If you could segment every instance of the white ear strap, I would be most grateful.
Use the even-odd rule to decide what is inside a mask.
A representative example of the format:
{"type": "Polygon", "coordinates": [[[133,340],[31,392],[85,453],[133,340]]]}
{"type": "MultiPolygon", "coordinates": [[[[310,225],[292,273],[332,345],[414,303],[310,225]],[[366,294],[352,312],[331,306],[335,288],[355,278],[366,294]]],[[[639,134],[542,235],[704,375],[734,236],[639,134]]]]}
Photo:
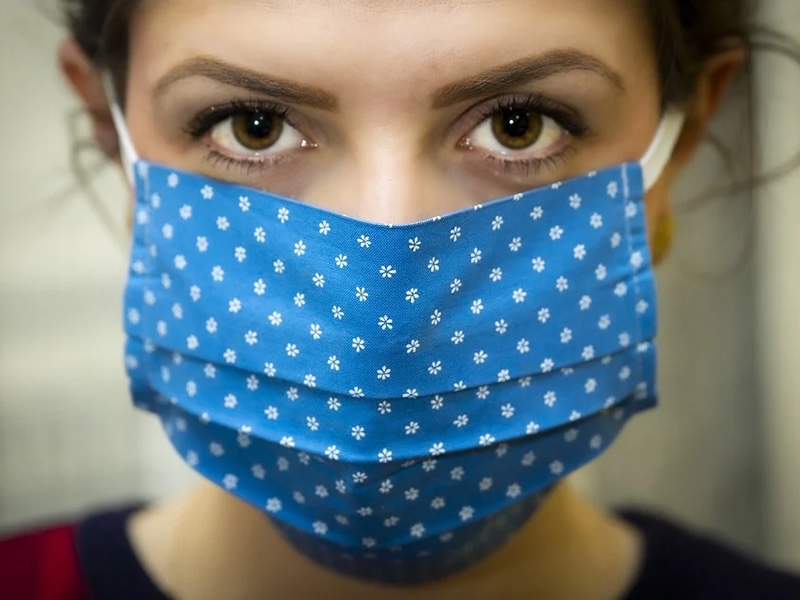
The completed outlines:
{"type": "Polygon", "coordinates": [[[649,190],[660,178],[671,157],[685,124],[686,116],[682,110],[668,108],[664,114],[660,125],[653,141],[640,162],[642,168],[645,191],[649,190]]]}
{"type": "Polygon", "coordinates": [[[103,83],[109,103],[112,118],[117,134],[120,153],[124,168],[130,184],[134,186],[134,164],[139,160],[133,144],[127,127],[126,122],[116,95],[111,77],[109,73],[103,74],[103,83]]]}

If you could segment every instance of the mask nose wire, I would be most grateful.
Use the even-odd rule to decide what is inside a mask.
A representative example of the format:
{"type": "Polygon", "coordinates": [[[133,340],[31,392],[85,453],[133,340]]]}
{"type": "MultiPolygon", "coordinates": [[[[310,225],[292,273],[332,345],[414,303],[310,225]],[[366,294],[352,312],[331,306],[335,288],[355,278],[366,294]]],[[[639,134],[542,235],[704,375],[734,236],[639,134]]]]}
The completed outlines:
{"type": "Polygon", "coordinates": [[[643,176],[644,190],[648,192],[659,179],[670,160],[685,123],[686,115],[682,109],[668,108],[663,115],[660,125],[651,144],[640,161],[643,176]]]}
{"type": "Polygon", "coordinates": [[[134,184],[134,165],[138,160],[138,156],[135,149],[123,114],[116,94],[110,73],[105,72],[102,77],[103,84],[109,103],[112,118],[117,134],[120,153],[127,178],[132,187],[134,184]]]}

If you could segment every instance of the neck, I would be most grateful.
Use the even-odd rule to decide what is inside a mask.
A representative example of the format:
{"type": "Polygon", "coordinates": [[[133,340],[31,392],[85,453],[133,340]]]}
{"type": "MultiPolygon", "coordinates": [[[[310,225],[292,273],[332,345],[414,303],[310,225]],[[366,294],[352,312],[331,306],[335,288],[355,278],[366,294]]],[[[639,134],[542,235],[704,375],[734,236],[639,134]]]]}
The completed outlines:
{"type": "MultiPolygon", "coordinates": [[[[291,597],[368,598],[380,597],[384,600],[408,598],[409,588],[394,588],[350,579],[318,566],[294,551],[260,511],[210,484],[204,484],[184,497],[147,510],[134,517],[129,524],[130,539],[144,567],[167,594],[179,600],[200,600],[224,597],[233,600],[291,597]]],[[[515,598],[524,593],[526,597],[602,600],[617,598],[629,587],[637,571],[641,552],[639,538],[627,525],[587,503],[566,484],[559,485],[517,535],[489,557],[456,574],[436,582],[413,587],[415,598],[428,599],[515,598]]]]}

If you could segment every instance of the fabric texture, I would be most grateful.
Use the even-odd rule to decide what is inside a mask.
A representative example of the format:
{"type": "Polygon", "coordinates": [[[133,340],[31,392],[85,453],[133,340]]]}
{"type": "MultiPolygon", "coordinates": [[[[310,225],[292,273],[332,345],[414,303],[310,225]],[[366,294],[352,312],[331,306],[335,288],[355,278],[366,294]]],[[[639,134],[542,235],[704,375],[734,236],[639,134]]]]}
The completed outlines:
{"type": "Polygon", "coordinates": [[[136,165],[136,221],[126,297],[127,364],[135,404],[159,415],[176,450],[201,474],[272,516],[285,534],[313,559],[348,574],[407,584],[442,576],[475,561],[497,547],[532,514],[546,489],[605,450],[631,414],[655,404],[655,290],[645,228],[642,167],[626,164],[419,223],[395,226],[364,222],[270,194],[141,161],[136,165]]]}
{"type": "MultiPolygon", "coordinates": [[[[170,600],[151,581],[137,560],[127,538],[125,526],[128,516],[139,507],[134,506],[90,515],[80,523],[63,525],[25,534],[0,542],[0,597],[4,600],[170,600]]],[[[619,515],[640,531],[644,539],[645,555],[640,571],[625,600],[794,600],[800,597],[800,577],[772,569],[712,539],[692,533],[665,519],[639,511],[623,511],[619,515]]]]}

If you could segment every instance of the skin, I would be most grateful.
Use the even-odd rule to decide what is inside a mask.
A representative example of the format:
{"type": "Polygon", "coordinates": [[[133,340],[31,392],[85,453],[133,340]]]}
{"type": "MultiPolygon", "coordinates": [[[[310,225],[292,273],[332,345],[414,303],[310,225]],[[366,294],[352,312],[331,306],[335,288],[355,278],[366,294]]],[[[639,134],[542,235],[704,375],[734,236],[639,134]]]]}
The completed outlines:
{"type": "MultiPolygon", "coordinates": [[[[150,160],[271,191],[366,220],[398,223],[415,221],[642,157],[660,121],[659,84],[651,34],[640,0],[336,0],[145,0],[132,25],[126,108],[128,125],[139,155],[150,160]],[[200,75],[186,76],[187,62],[200,58],[233,64],[266,77],[308,87],[328,96],[328,108],[286,104],[298,135],[290,134],[282,162],[267,168],[243,168],[208,160],[209,149],[250,160],[264,158],[235,149],[226,121],[196,140],[184,131],[199,111],[235,100],[271,99],[200,75]],[[478,111],[496,98],[525,97],[536,93],[580,116],[585,135],[571,135],[550,124],[545,145],[512,153],[491,138],[478,111]],[[581,51],[614,75],[587,68],[556,73],[536,81],[517,82],[468,100],[437,108],[442,89],[519,61],[565,49],[581,51]],[[537,169],[498,168],[498,159],[542,158],[562,154],[537,169]]],[[[351,580],[314,566],[282,541],[263,514],[209,483],[184,496],[139,512],[129,523],[129,536],[140,559],[155,582],[175,599],[312,598],[405,598],[411,592],[351,580]]],[[[620,597],[635,579],[643,552],[637,533],[612,515],[594,508],[563,483],[512,541],[487,559],[446,580],[414,588],[415,598],[505,598],[532,597],[601,600],[620,597]]],[[[733,47],[708,61],[689,106],[687,125],[667,169],[645,199],[651,240],[669,212],[669,189],[699,143],[730,82],[746,57],[743,49],[733,47]]],[[[64,73],[93,116],[97,143],[116,158],[116,139],[98,74],[72,40],[61,45],[60,60],[64,73]]]]}

